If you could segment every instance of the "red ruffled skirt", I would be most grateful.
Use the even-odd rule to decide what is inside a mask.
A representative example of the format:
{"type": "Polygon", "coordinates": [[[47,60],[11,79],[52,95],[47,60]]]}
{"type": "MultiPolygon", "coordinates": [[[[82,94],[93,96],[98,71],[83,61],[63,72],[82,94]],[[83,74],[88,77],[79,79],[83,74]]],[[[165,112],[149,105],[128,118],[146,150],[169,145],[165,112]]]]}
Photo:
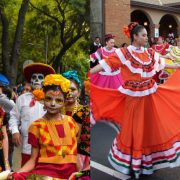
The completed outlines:
{"type": "Polygon", "coordinates": [[[117,136],[114,141],[109,154],[109,160],[113,167],[122,173],[129,174],[131,169],[134,171],[136,177],[138,178],[140,174],[152,174],[154,170],[166,167],[175,167],[180,165],[180,89],[180,70],[177,70],[164,84],[160,85],[155,93],[144,97],[133,97],[123,94],[117,90],[106,89],[91,85],[91,92],[92,112],[97,122],[105,119],[112,122],[118,123],[121,127],[120,133],[117,136]]]}

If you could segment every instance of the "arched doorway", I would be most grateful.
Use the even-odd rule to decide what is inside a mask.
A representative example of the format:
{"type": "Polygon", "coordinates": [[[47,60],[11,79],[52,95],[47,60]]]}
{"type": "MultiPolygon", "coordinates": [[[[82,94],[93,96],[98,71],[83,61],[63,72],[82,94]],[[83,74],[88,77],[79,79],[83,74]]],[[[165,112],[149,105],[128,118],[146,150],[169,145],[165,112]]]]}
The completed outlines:
{"type": "Polygon", "coordinates": [[[176,20],[175,17],[169,14],[165,14],[167,15],[164,15],[161,19],[159,23],[160,27],[159,30],[160,36],[167,37],[168,37],[169,32],[170,34],[173,33],[175,37],[178,37],[178,25],[176,20]]]}
{"type": "Polygon", "coordinates": [[[151,19],[148,14],[140,10],[136,10],[132,12],[131,15],[131,22],[137,22],[141,25],[143,25],[146,29],[148,33],[149,38],[151,34],[151,28],[150,28],[152,23],[151,19]]]}

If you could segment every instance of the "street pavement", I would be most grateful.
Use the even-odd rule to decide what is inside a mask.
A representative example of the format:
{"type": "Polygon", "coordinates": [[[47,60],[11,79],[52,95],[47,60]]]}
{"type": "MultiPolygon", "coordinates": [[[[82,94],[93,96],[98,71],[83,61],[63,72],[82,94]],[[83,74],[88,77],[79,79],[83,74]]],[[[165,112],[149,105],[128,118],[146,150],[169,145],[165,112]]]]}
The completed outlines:
{"type": "MultiPolygon", "coordinates": [[[[121,180],[127,179],[127,176],[126,176],[118,172],[114,169],[113,168],[108,161],[107,157],[112,143],[117,133],[113,128],[108,125],[104,123],[98,123],[93,127],[91,129],[91,176],[91,180],[114,180],[123,179],[121,180]],[[119,177],[113,177],[113,176],[115,170],[118,174],[119,173],[119,177]],[[113,175],[108,175],[111,174],[113,175]]],[[[153,175],[140,177],[140,180],[180,180],[180,167],[176,168],[172,168],[174,169],[167,168],[156,171],[153,175]]],[[[133,178],[128,178],[130,179],[135,179],[133,178]]]]}

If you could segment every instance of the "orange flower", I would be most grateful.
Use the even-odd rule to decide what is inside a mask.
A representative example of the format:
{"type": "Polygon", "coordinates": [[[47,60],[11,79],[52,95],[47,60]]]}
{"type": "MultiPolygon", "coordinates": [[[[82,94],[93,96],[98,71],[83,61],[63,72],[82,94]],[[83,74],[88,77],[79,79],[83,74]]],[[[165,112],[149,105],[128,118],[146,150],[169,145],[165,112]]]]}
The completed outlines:
{"type": "Polygon", "coordinates": [[[124,26],[123,29],[124,34],[129,38],[130,38],[130,32],[128,26],[124,26]]]}
{"type": "Polygon", "coordinates": [[[33,93],[35,100],[39,101],[43,100],[45,95],[44,94],[43,90],[37,89],[36,89],[31,93],[33,93]]]}
{"type": "Polygon", "coordinates": [[[79,112],[77,113],[78,117],[82,117],[83,113],[81,112],[79,112]]]}
{"type": "Polygon", "coordinates": [[[87,93],[90,91],[90,81],[89,80],[85,80],[84,82],[85,90],[87,93]]]}

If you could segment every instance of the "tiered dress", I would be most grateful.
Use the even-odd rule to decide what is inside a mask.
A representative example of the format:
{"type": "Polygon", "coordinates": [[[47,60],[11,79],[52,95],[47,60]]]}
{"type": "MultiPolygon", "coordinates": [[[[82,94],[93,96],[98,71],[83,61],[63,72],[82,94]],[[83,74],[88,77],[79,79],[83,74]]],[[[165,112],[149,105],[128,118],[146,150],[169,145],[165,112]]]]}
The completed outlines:
{"type": "MultiPolygon", "coordinates": [[[[110,88],[117,89],[123,82],[120,71],[119,67],[112,72],[108,72],[102,71],[97,73],[93,75],[91,75],[91,83],[92,83],[98,86],[106,88],[110,88]]],[[[97,59],[99,63],[102,59],[103,59],[108,57],[114,53],[116,49],[117,48],[111,48],[113,49],[109,50],[105,47],[101,47],[94,53],[90,55],[90,59],[93,63],[97,59]]]]}
{"type": "Polygon", "coordinates": [[[100,88],[91,84],[91,90],[92,112],[98,122],[99,121],[104,119],[118,123],[121,127],[120,133],[118,134],[113,143],[108,158],[113,167],[122,173],[129,174],[132,169],[137,179],[141,174],[152,174],[154,170],[166,167],[174,167],[180,165],[180,95],[180,70],[178,70],[163,84],[158,86],[153,78],[152,78],[156,72],[161,70],[165,67],[164,59],[160,59],[158,53],[151,49],[142,48],[138,50],[133,46],[129,46],[126,48],[117,49],[113,55],[106,59],[100,62],[101,66],[108,72],[115,68],[121,68],[122,77],[126,82],[117,89],[118,90],[100,88]]]}

